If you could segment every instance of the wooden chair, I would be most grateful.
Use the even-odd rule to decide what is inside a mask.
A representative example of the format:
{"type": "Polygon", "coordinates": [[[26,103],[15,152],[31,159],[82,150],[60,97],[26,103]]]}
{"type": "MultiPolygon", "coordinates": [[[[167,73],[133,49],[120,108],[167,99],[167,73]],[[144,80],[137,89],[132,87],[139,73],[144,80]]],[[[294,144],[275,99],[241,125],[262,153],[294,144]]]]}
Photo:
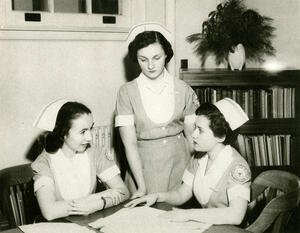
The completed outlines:
{"type": "MultiPolygon", "coordinates": [[[[246,217],[248,221],[248,226],[245,230],[255,233],[267,232],[278,233],[286,232],[292,215],[294,214],[299,204],[300,194],[300,185],[299,178],[295,175],[286,171],[274,170],[269,170],[262,173],[256,177],[251,186],[251,197],[252,201],[249,205],[249,210],[246,217]]],[[[290,232],[295,232],[294,229],[290,232]]]]}
{"type": "Polygon", "coordinates": [[[6,168],[0,171],[0,201],[1,207],[3,214],[8,220],[10,229],[19,225],[34,223],[36,217],[40,215],[40,211],[33,189],[33,173],[29,163],[17,166],[6,168]]]}

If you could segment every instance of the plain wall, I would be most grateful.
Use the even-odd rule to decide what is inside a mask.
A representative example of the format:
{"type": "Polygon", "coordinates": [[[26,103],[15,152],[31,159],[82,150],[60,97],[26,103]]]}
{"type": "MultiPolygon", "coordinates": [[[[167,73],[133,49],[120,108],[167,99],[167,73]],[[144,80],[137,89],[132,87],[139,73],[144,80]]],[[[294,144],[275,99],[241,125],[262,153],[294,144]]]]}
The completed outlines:
{"type": "Polygon", "coordinates": [[[0,104],[1,108],[0,112],[1,116],[0,133],[1,142],[0,153],[0,167],[4,167],[12,165],[26,162],[25,155],[36,136],[41,132],[32,126],[35,118],[44,105],[48,102],[60,98],[69,98],[78,100],[84,102],[92,109],[95,120],[95,125],[104,125],[111,124],[113,119],[113,112],[118,88],[125,82],[124,67],[123,60],[126,53],[125,43],[118,41],[113,42],[105,41],[25,41],[18,40],[7,41],[0,41],[1,52],[0,61],[0,73],[1,78],[0,85],[1,97],[0,104]]]}

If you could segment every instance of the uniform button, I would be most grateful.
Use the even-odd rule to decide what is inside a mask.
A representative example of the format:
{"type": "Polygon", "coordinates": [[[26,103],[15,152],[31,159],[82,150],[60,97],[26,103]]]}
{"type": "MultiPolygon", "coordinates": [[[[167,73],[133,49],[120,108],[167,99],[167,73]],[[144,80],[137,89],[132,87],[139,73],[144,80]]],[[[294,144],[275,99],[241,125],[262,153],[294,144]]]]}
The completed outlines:
{"type": "Polygon", "coordinates": [[[180,139],[181,136],[179,135],[176,136],[180,139]]]}
{"type": "Polygon", "coordinates": [[[167,140],[163,140],[163,143],[166,144],[167,142],[167,140]]]}
{"type": "Polygon", "coordinates": [[[165,130],[167,128],[163,127],[162,126],[162,130],[165,130]]]}

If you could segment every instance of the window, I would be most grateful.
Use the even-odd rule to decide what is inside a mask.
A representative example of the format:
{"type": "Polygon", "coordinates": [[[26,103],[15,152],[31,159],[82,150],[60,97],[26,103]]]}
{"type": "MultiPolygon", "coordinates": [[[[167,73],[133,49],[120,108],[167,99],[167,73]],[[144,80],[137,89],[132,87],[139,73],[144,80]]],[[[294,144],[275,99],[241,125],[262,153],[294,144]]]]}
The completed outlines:
{"type": "Polygon", "coordinates": [[[89,31],[112,32],[122,32],[127,31],[133,23],[132,10],[132,3],[142,0],[0,0],[0,7],[2,18],[0,16],[1,29],[32,30],[63,31],[89,31]]]}

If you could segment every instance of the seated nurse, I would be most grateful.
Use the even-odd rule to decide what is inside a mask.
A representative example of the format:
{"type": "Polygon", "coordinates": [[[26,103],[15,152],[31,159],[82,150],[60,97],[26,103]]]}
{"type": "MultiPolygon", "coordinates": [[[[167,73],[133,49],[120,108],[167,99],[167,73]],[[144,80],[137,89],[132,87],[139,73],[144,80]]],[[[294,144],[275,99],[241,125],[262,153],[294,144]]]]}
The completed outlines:
{"type": "Polygon", "coordinates": [[[193,209],[176,209],[167,212],[162,216],[171,221],[196,221],[214,224],[228,224],[239,225],[242,221],[245,215],[250,197],[250,187],[251,173],[248,164],[240,154],[232,147],[228,144],[232,135],[233,131],[249,120],[242,108],[236,102],[229,98],[225,98],[213,104],[207,103],[202,104],[196,111],[196,116],[195,129],[193,135],[194,147],[195,151],[206,152],[204,156],[200,158],[192,158],[182,178],[183,182],[178,190],[170,192],[164,192],[151,194],[129,202],[125,207],[132,207],[144,202],[149,206],[157,202],[166,202],[175,205],[180,205],[186,202],[194,195],[203,208],[193,209]]]}
{"type": "Polygon", "coordinates": [[[45,148],[43,151],[31,165],[34,173],[34,188],[41,211],[44,217],[48,220],[64,217],[71,215],[87,215],[94,212],[122,202],[129,197],[129,192],[122,180],[120,176],[120,170],[112,159],[106,156],[100,148],[96,148],[91,144],[92,140],[92,131],[94,123],[91,111],[83,104],[76,102],[72,102],[62,99],[53,102],[49,104],[42,110],[35,123],[38,128],[49,131],[45,140],[45,148]],[[97,179],[105,184],[108,189],[102,192],[95,193],[97,179]]]}

